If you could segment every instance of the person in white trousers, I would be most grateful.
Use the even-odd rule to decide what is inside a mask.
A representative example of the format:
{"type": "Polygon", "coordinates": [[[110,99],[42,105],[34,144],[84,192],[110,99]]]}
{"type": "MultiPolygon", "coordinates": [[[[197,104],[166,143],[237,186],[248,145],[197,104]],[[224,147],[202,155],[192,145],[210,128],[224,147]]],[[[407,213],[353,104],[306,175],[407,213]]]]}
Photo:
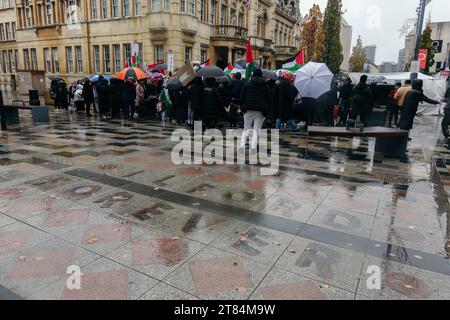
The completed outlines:
{"type": "Polygon", "coordinates": [[[241,108],[244,115],[244,130],[241,138],[240,149],[245,149],[246,144],[251,130],[253,129],[253,137],[250,146],[252,151],[256,151],[258,146],[258,140],[261,128],[265,120],[265,116],[267,112],[269,98],[268,95],[268,88],[265,80],[262,75],[262,71],[260,69],[256,69],[253,73],[251,80],[247,82],[242,91],[240,102],[241,108]]]}

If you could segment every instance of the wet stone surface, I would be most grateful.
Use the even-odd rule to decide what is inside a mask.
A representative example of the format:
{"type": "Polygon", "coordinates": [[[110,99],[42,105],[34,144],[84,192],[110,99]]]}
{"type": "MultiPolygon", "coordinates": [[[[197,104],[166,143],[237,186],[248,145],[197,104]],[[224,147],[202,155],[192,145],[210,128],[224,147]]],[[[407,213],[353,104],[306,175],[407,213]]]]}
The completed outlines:
{"type": "Polygon", "coordinates": [[[412,132],[407,161],[386,158],[374,153],[375,139],[311,138],[309,142],[309,157],[305,160],[306,134],[280,134],[280,171],[274,176],[261,176],[259,167],[247,164],[205,165],[174,165],[171,161],[171,134],[175,128],[171,124],[148,121],[136,122],[118,121],[110,122],[50,111],[50,123],[33,125],[27,115],[21,115],[21,122],[0,135],[0,286],[25,299],[318,299],[450,299],[449,229],[450,153],[443,147],[439,132],[429,130],[439,124],[436,117],[419,117],[412,132]],[[68,290],[66,269],[70,264],[79,266],[82,273],[82,290],[68,290]],[[369,287],[374,266],[380,273],[380,288],[369,287]]]}

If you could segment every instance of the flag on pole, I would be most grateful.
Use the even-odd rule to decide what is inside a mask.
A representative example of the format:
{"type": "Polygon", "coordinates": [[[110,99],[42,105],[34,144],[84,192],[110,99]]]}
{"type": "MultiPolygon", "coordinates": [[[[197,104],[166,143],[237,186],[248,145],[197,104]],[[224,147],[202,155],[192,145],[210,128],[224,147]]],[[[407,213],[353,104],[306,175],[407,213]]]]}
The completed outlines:
{"type": "Polygon", "coordinates": [[[250,38],[248,38],[248,41],[246,55],[246,80],[249,80],[253,71],[256,69],[256,63],[254,59],[252,51],[251,42],[250,38]]]}
{"type": "Polygon", "coordinates": [[[230,75],[234,68],[232,64],[230,62],[228,65],[224,70],[224,72],[226,75],[230,75]]]}
{"type": "Polygon", "coordinates": [[[207,60],[200,64],[200,68],[207,67],[211,66],[211,62],[209,57],[207,60]]]}
{"type": "Polygon", "coordinates": [[[290,58],[283,63],[282,68],[283,69],[288,71],[295,72],[299,69],[304,66],[304,54],[302,49],[298,54],[290,58]]]}

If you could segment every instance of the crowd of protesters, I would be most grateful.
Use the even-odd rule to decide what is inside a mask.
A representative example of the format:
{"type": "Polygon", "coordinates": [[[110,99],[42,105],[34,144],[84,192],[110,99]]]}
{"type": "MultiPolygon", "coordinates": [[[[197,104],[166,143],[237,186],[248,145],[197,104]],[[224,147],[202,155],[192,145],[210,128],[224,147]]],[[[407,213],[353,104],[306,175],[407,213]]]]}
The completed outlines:
{"type": "MultiPolygon", "coordinates": [[[[250,79],[244,80],[241,73],[237,72],[229,79],[204,78],[196,77],[187,87],[181,86],[176,89],[166,89],[164,84],[172,75],[149,78],[137,81],[131,77],[124,81],[113,78],[108,80],[99,75],[95,82],[86,79],[75,82],[68,88],[64,81],[53,80],[51,86],[51,96],[55,101],[55,109],[71,109],[72,112],[83,113],[89,118],[94,112],[104,119],[144,119],[169,121],[177,125],[193,125],[195,121],[202,121],[205,128],[216,128],[226,126],[233,128],[244,126],[243,142],[247,138],[250,129],[258,130],[263,126],[296,132],[303,126],[318,124],[329,126],[346,126],[348,119],[358,120],[368,127],[370,114],[375,105],[375,86],[368,84],[368,77],[364,74],[355,86],[349,78],[342,79],[341,83],[333,82],[329,92],[317,99],[302,97],[294,85],[294,77],[292,73],[283,73],[276,80],[265,78],[261,69],[255,69],[250,79]]],[[[440,103],[425,96],[423,92],[423,82],[419,80],[412,81],[406,80],[404,84],[398,82],[392,90],[386,94],[388,115],[387,126],[408,130],[412,129],[413,123],[419,103],[424,102],[435,104],[440,103]]],[[[450,111],[443,125],[450,122],[450,111]]],[[[444,134],[448,137],[448,129],[443,129],[444,134]]],[[[253,146],[257,141],[251,141],[253,146]]]]}

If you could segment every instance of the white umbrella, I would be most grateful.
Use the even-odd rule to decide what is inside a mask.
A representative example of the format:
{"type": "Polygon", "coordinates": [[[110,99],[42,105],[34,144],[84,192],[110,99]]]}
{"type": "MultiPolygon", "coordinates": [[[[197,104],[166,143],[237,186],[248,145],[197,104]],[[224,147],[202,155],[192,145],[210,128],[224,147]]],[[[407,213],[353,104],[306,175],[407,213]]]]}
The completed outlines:
{"type": "Polygon", "coordinates": [[[296,75],[296,79],[294,84],[297,89],[302,97],[318,98],[323,94],[331,90],[331,85],[334,75],[328,68],[325,64],[321,63],[310,62],[297,71],[296,75]]]}

